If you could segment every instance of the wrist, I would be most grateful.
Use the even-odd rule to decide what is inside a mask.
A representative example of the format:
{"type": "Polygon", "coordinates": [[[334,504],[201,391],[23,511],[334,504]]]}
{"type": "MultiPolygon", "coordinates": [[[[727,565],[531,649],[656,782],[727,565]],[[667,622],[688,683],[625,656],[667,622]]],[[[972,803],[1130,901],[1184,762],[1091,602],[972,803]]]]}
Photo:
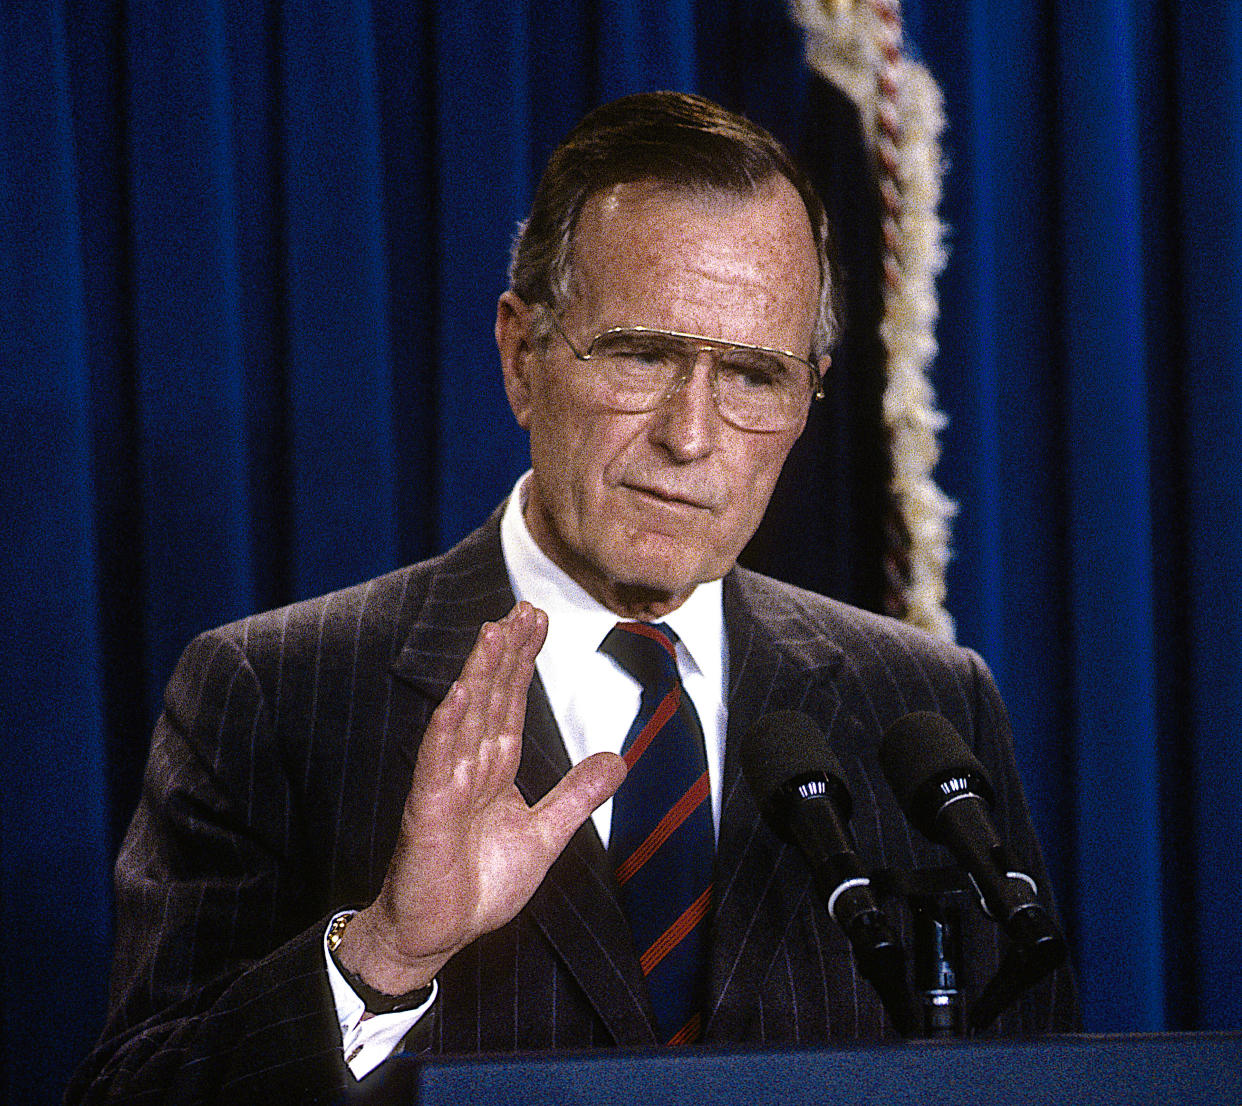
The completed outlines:
{"type": "MultiPolygon", "coordinates": [[[[397,953],[392,939],[376,921],[373,908],[356,912],[338,915],[329,928],[327,943],[329,953],[341,973],[364,1001],[371,995],[375,996],[375,1006],[394,998],[408,999],[424,991],[423,1001],[428,997],[434,977],[447,960],[448,956],[407,958],[397,953]]],[[[367,1002],[368,1011],[378,1012],[371,1002],[367,1002]]]]}

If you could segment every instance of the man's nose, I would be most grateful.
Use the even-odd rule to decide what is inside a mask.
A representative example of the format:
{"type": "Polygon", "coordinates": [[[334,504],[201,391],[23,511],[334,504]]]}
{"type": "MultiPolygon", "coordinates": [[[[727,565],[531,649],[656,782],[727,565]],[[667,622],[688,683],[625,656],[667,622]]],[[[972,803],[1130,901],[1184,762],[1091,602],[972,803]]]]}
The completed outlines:
{"type": "Polygon", "coordinates": [[[670,389],[654,412],[652,439],[667,450],[677,461],[691,461],[710,454],[716,446],[721,427],[721,419],[713,392],[713,361],[710,353],[705,351],[698,358],[691,371],[670,389]]]}

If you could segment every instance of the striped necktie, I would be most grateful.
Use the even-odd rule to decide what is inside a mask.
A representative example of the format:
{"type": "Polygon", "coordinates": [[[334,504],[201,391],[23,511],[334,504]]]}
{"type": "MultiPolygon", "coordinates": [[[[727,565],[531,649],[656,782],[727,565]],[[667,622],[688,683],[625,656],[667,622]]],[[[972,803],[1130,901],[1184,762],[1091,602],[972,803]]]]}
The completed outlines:
{"type": "Polygon", "coordinates": [[[618,623],[600,646],[643,686],[639,710],[621,748],[630,771],[613,800],[609,850],[615,869],[621,903],[629,919],[662,1041],[671,1044],[690,1044],[701,1037],[706,978],[706,932],[711,902],[714,837],[703,732],[695,708],[683,691],[676,664],[675,635],[665,624],[618,623]]]}

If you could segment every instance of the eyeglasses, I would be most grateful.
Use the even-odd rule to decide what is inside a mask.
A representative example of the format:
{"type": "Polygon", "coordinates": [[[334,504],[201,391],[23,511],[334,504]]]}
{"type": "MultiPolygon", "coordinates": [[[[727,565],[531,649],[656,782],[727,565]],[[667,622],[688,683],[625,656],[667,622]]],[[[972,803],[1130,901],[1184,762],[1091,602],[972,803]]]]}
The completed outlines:
{"type": "Polygon", "coordinates": [[[640,326],[611,328],[594,336],[583,351],[570,338],[554,315],[549,318],[578,361],[592,363],[607,404],[628,414],[654,410],[665,398],[690,380],[700,353],[712,354],[712,393],[721,416],[741,429],[756,431],[780,431],[798,425],[805,416],[812,395],[823,398],[822,376],[813,362],[786,351],[640,326]]]}

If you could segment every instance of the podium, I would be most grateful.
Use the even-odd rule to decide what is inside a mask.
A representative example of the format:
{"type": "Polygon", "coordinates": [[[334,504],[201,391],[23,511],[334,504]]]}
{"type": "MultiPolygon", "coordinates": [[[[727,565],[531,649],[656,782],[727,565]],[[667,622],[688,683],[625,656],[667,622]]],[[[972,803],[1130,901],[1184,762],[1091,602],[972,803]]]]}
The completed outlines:
{"type": "Polygon", "coordinates": [[[372,1085],[363,1102],[415,1102],[423,1106],[485,1106],[514,1103],[530,1106],[781,1106],[912,1106],[1005,1104],[1043,1106],[1054,1104],[1218,1106],[1242,1102],[1242,1033],[1102,1036],[1066,1035],[1031,1040],[918,1042],[811,1048],[695,1048],[652,1051],[611,1050],[420,1061],[413,1056],[392,1058],[383,1085],[372,1085]]]}

